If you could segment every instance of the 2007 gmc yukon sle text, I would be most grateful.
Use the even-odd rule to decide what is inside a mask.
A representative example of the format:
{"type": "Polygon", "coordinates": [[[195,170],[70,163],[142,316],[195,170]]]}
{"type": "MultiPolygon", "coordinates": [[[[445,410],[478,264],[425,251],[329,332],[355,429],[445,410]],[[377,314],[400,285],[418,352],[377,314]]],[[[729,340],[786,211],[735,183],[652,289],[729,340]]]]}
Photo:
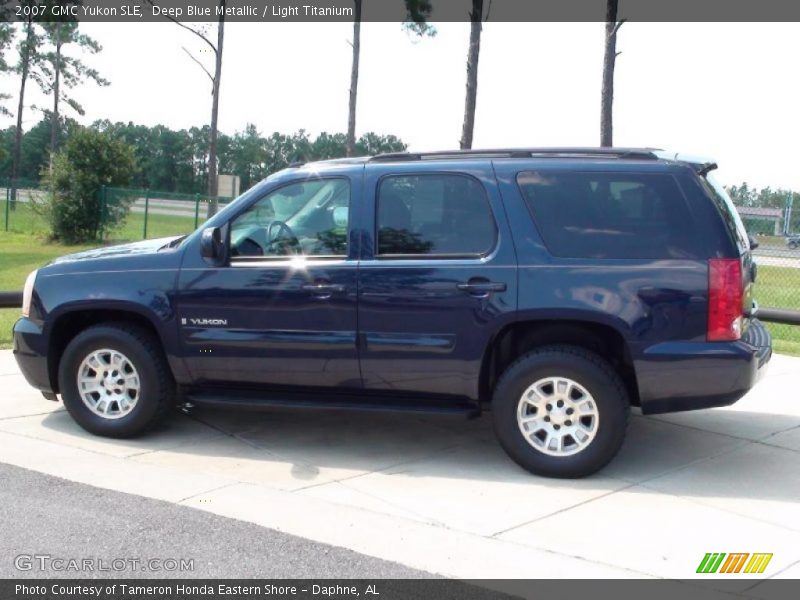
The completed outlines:
{"type": "Polygon", "coordinates": [[[622,445],[631,404],[646,414],[730,405],[749,390],[771,355],[771,338],[755,317],[751,290],[756,271],[746,232],[725,191],[709,175],[715,164],[638,149],[534,149],[387,155],[327,161],[286,169],[263,180],[189,236],[99,249],[63,257],[31,274],[25,286],[23,316],[14,326],[15,355],[28,381],[52,400],[59,394],[72,417],[89,432],[112,437],[139,435],[179,401],[230,406],[298,406],[476,412],[490,407],[498,440],[515,462],[536,474],[575,478],[597,471],[612,459],[622,445]]]}

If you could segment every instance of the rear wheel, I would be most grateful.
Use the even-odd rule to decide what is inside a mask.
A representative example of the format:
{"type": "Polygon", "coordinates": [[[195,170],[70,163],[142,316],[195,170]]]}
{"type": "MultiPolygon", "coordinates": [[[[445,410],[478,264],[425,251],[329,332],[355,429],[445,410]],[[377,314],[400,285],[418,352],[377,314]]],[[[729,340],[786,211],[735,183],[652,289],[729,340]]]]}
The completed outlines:
{"type": "Polygon", "coordinates": [[[798,247],[798,243],[794,241],[788,243],[788,247],[791,249],[795,249],[798,247]]]}
{"type": "Polygon", "coordinates": [[[524,468],[538,475],[568,478],[581,477],[594,473],[606,465],[618,452],[624,439],[629,412],[628,396],[621,378],[609,364],[594,353],[573,346],[547,346],[524,355],[506,370],[496,386],[492,406],[495,431],[500,443],[512,459],[524,468]]]}
{"type": "Polygon", "coordinates": [[[90,327],[75,337],[66,348],[59,365],[59,386],[65,407],[76,422],[89,432],[107,437],[124,438],[141,434],[157,422],[174,403],[174,383],[157,339],[145,329],[125,323],[112,323],[90,327]]]}

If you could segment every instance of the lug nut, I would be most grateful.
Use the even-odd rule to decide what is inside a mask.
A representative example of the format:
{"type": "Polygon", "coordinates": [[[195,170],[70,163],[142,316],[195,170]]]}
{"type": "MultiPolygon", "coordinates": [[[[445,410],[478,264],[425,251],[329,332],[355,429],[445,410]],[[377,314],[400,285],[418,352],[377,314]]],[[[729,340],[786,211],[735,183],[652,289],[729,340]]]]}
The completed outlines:
{"type": "Polygon", "coordinates": [[[559,407],[563,407],[564,403],[562,400],[560,400],[557,402],[557,406],[559,407]]]}
{"type": "Polygon", "coordinates": [[[566,420],[565,423],[566,426],[571,426],[572,424],[571,420],[566,420]]]}
{"type": "Polygon", "coordinates": [[[549,416],[545,416],[544,419],[544,421],[548,422],[550,421],[550,417],[549,416]]]}
{"type": "Polygon", "coordinates": [[[554,425],[554,429],[557,430],[561,429],[560,428],[560,425],[556,425],[558,424],[554,425]]]}
{"type": "Polygon", "coordinates": [[[551,404],[547,404],[546,407],[547,410],[550,411],[552,410],[552,406],[551,404]]]}
{"type": "Polygon", "coordinates": [[[566,411],[567,416],[568,415],[572,415],[574,413],[574,409],[570,408],[569,407],[566,411]]]}

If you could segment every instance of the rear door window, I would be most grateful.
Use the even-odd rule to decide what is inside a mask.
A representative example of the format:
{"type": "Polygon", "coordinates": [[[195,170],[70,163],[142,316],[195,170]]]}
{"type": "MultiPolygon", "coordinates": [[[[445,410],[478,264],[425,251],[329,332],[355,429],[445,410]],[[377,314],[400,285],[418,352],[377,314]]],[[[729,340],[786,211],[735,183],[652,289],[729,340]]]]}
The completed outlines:
{"type": "Polygon", "coordinates": [[[674,178],[668,174],[603,173],[597,172],[525,171],[517,174],[517,183],[543,240],[550,253],[557,257],[605,259],[642,258],[663,259],[696,258],[699,253],[692,217],[683,195],[674,178]]]}
{"type": "Polygon", "coordinates": [[[469,176],[456,174],[386,176],[380,181],[377,198],[377,222],[378,256],[384,257],[418,255],[433,257],[471,257],[486,255],[495,245],[496,227],[485,190],[477,180],[469,176]]]}

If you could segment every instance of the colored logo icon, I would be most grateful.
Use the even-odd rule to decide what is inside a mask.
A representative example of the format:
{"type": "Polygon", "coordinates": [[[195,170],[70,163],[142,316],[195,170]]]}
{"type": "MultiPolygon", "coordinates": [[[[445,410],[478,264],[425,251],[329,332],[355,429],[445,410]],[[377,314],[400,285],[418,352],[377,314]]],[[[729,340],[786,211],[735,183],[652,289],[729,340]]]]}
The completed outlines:
{"type": "Polygon", "coordinates": [[[773,553],[706,553],[696,570],[697,573],[711,574],[715,573],[722,574],[740,573],[753,574],[757,574],[764,573],[767,566],[773,557],[773,553]]]}

